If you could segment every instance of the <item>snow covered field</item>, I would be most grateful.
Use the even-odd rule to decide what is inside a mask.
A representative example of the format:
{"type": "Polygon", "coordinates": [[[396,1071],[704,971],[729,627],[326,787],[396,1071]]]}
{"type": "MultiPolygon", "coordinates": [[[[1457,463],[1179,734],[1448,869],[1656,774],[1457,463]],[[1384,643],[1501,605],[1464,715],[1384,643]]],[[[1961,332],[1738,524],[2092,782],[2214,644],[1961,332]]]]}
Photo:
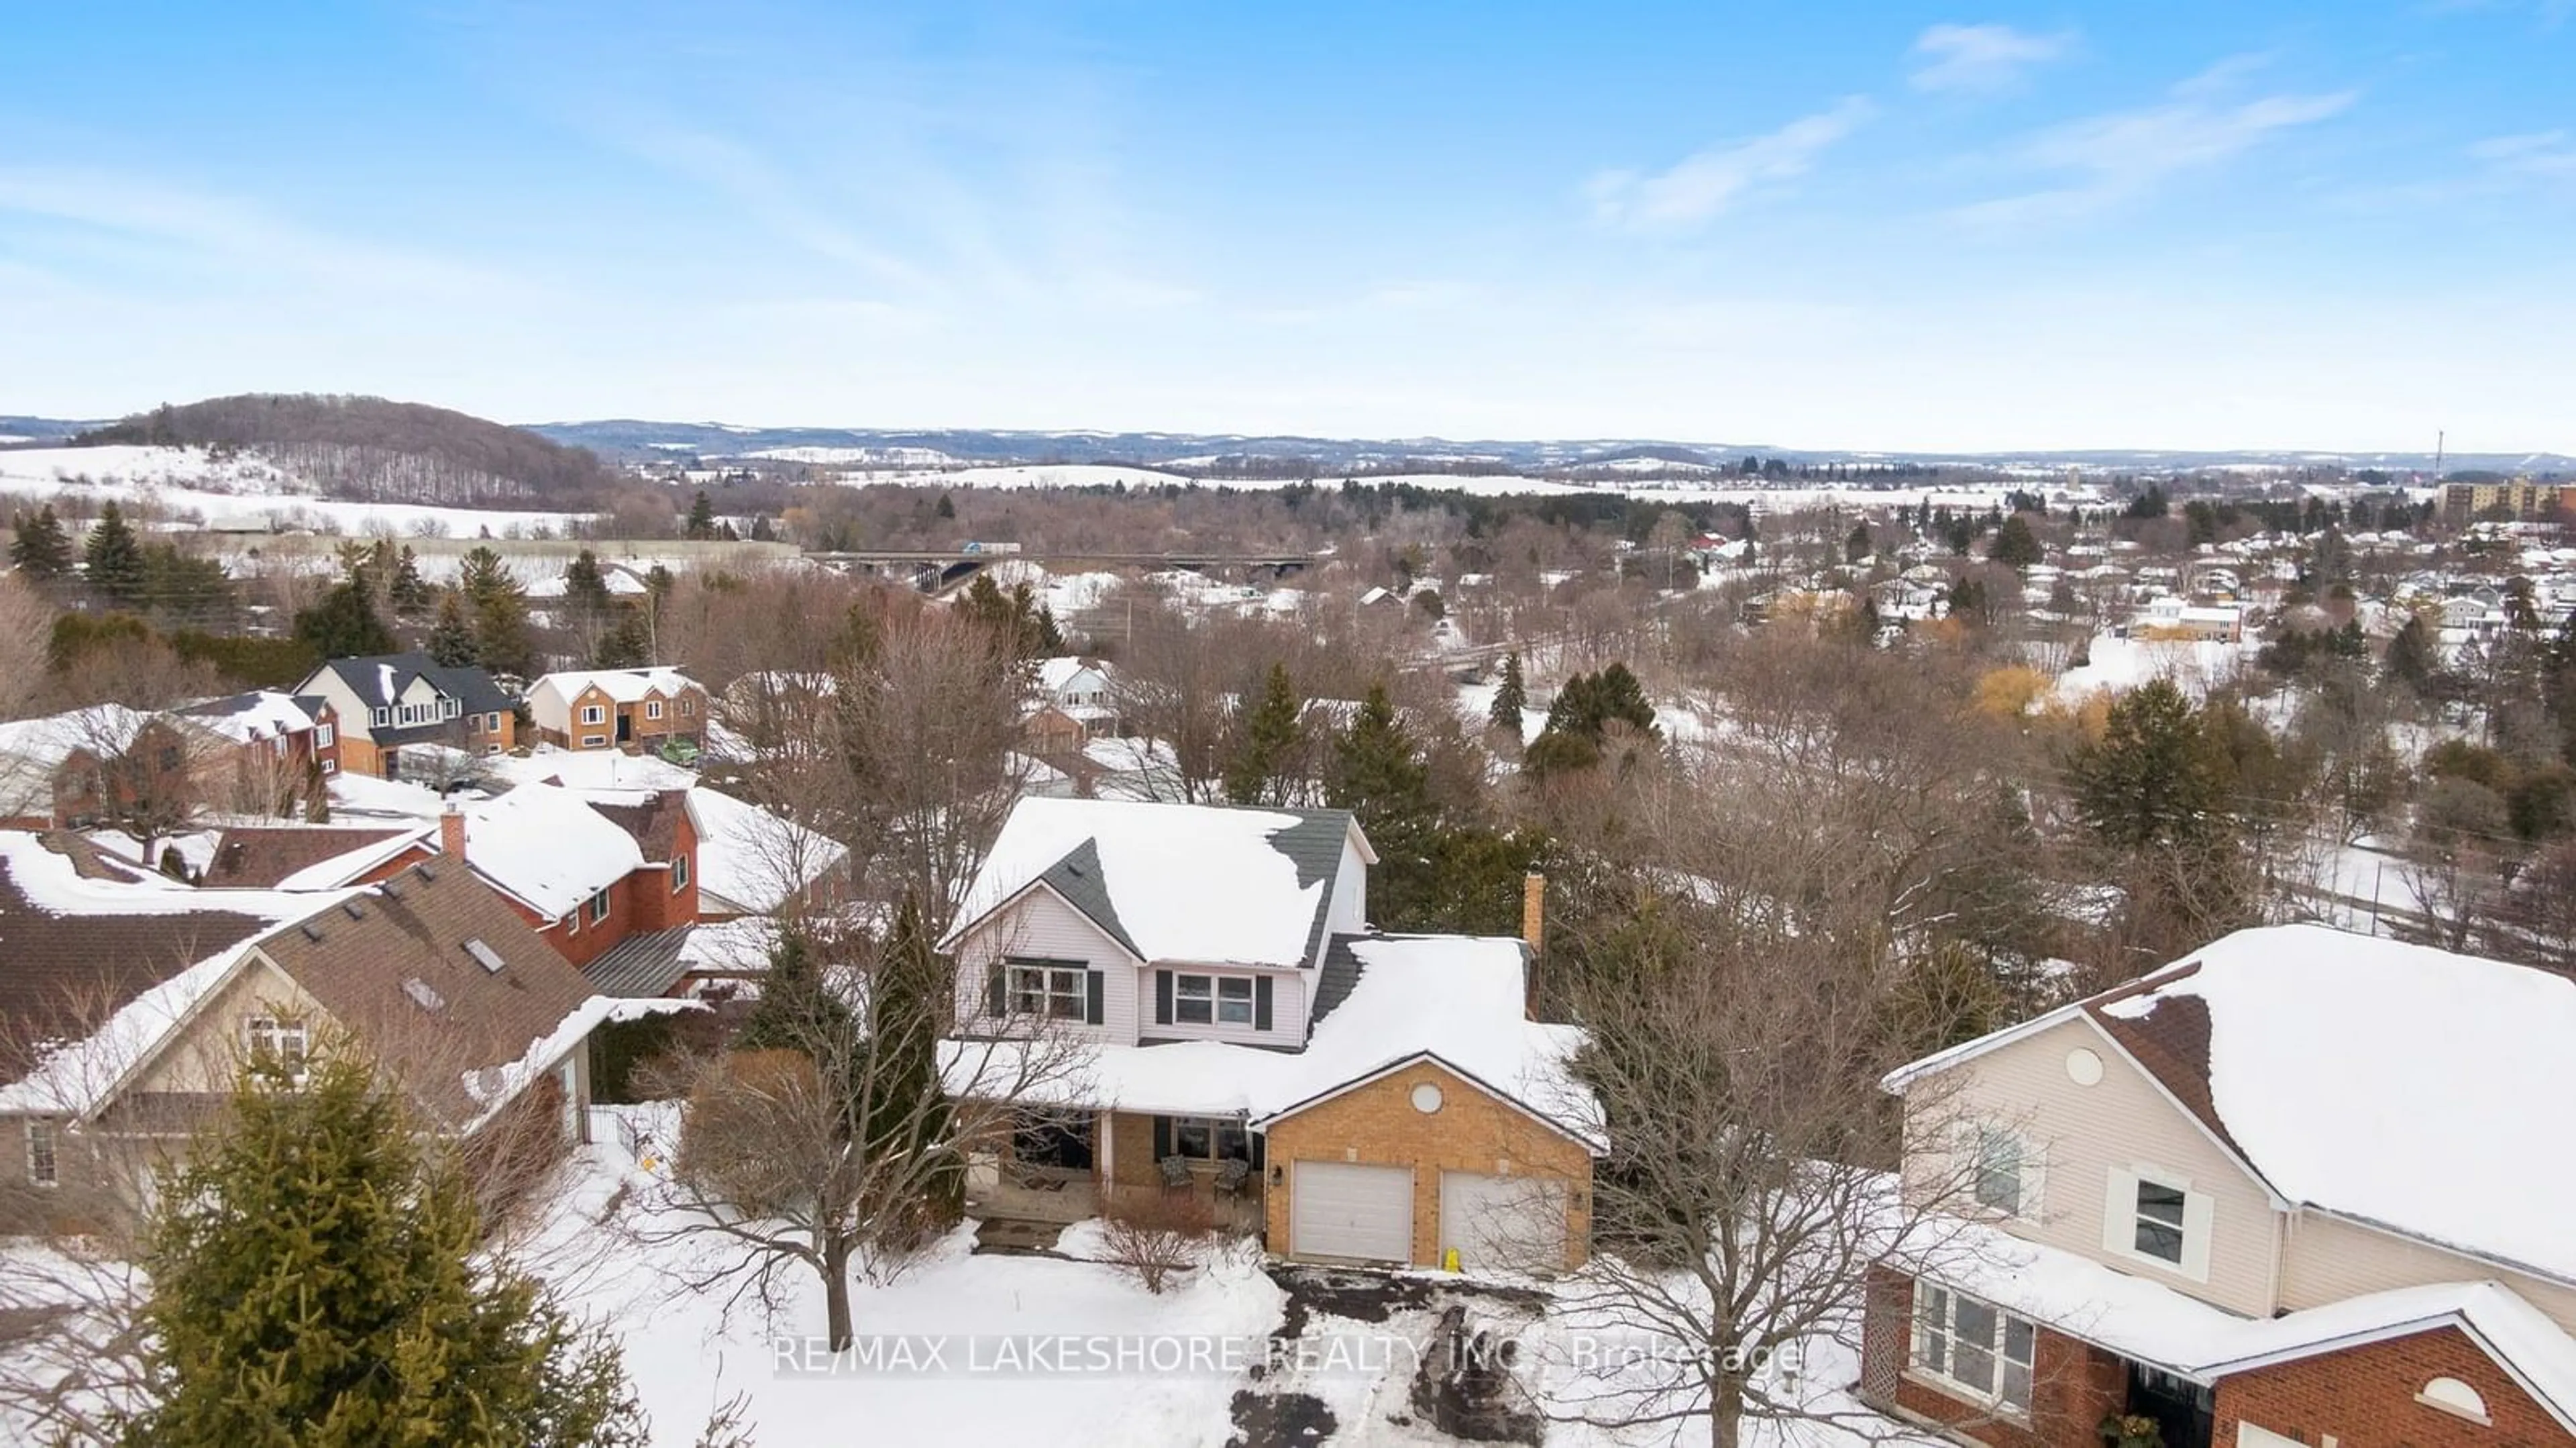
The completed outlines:
{"type": "Polygon", "coordinates": [[[158,518],[227,530],[299,527],[351,535],[373,535],[519,538],[561,532],[590,518],[588,514],[351,501],[316,497],[307,483],[265,462],[245,456],[217,461],[203,449],[122,445],[90,448],[56,448],[0,452],[0,495],[17,507],[32,506],[65,494],[142,510],[158,518]]]}
{"type": "Polygon", "coordinates": [[[2071,705],[2100,690],[2119,694],[2159,677],[2172,679],[2186,693],[2198,698],[2249,665],[2257,649],[2250,645],[2219,642],[2122,639],[2107,634],[2095,637],[2089,645],[2089,664],[2067,670],[2058,681],[2058,696],[2071,705]]]}

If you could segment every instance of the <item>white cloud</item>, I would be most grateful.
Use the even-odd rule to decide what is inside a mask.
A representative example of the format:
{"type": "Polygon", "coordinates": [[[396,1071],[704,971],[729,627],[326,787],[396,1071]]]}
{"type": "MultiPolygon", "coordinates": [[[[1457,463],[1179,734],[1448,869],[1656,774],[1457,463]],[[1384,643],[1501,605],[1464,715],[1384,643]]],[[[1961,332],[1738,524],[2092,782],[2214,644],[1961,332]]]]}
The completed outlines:
{"type": "Polygon", "coordinates": [[[2552,181],[2576,179],[2576,135],[2562,128],[2549,131],[2493,137],[2470,146],[2469,154],[2500,176],[2552,181]]]}
{"type": "Polygon", "coordinates": [[[2038,133],[2022,146],[2014,159],[2028,168],[2073,175],[2068,184],[1970,205],[1956,213],[1969,220],[2016,223],[2086,214],[2148,192],[2178,174],[2218,166],[2291,129],[2325,121],[2352,107],[2358,91],[2311,94],[2276,94],[2232,103],[2219,97],[2226,82],[2245,67],[2229,62],[2175,86],[2164,104],[2088,117],[2038,133]]]}
{"type": "Polygon", "coordinates": [[[1754,189],[1790,180],[1810,170],[1817,156],[1870,120],[1876,109],[1865,97],[1850,96],[1823,112],[1805,116],[1761,136],[1720,144],[1693,154],[1661,173],[1644,174],[1627,169],[1599,173],[1586,185],[1597,221],[1632,232],[1682,230],[1706,222],[1754,189]]]}
{"type": "Polygon", "coordinates": [[[1921,91],[1987,93],[2007,90],[2017,84],[2026,70],[2062,56],[2071,46],[2071,36],[2033,34],[2002,23],[1967,25],[1944,23],[1926,28],[1912,49],[1920,63],[1910,76],[1911,86],[1921,91]]]}

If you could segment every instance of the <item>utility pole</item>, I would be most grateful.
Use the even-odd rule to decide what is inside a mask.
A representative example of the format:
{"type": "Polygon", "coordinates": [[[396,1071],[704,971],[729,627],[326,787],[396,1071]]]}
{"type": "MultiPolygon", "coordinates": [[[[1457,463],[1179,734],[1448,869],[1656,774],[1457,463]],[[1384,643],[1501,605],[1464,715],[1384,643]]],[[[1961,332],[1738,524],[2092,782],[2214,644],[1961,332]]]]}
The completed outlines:
{"type": "Polygon", "coordinates": [[[2434,466],[2434,482],[2439,483],[2441,479],[2446,442],[2446,430],[2437,430],[2437,445],[2434,466]]]}

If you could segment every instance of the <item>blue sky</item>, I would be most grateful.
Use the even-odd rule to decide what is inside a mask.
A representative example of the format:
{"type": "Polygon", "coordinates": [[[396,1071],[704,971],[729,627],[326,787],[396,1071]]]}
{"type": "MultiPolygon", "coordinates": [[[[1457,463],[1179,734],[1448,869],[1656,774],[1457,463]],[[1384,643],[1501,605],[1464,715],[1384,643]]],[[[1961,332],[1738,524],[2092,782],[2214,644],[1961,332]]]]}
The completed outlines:
{"type": "Polygon", "coordinates": [[[370,3],[92,4],[16,12],[0,144],[0,410],[87,415],[246,389],[378,392],[520,421],[609,416],[880,426],[1095,427],[1384,436],[1655,437],[1795,446],[1978,449],[2094,446],[2396,448],[2576,449],[2576,0],[1966,7],[1950,4],[1025,4],[370,3]]]}

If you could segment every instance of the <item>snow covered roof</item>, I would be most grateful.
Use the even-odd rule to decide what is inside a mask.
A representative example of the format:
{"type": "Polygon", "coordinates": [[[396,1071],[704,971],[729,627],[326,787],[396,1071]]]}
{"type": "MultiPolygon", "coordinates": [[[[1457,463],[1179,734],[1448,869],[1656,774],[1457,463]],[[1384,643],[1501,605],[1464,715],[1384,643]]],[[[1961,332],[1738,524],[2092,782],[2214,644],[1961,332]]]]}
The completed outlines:
{"type": "Polygon", "coordinates": [[[1889,1079],[1894,1086],[2079,1015],[2090,1018],[2283,1199],[2567,1281],[2576,1281],[2576,1236],[2568,1233],[2560,1205],[2576,1194],[2576,1154],[2531,1124],[2576,1095],[2576,981],[2547,971],[2309,925],[2237,931],[2144,980],[1913,1064],[1889,1079]]]}
{"type": "Polygon", "coordinates": [[[1037,661],[1037,679],[1042,688],[1050,692],[1060,692],[1085,672],[1106,680],[1110,672],[1109,667],[1102,662],[1077,656],[1046,657],[1037,661]]]}
{"type": "Polygon", "coordinates": [[[645,863],[640,846],[628,832],[596,811],[576,792],[546,784],[530,782],[465,811],[466,857],[474,871],[550,920],[569,913],[594,894],[613,885],[645,863]]]}
{"type": "Polygon", "coordinates": [[[675,667],[648,667],[644,668],[555,672],[541,676],[531,687],[550,687],[567,701],[594,687],[618,704],[639,702],[655,691],[668,698],[699,685],[675,667]]]}
{"type": "MultiPolygon", "coordinates": [[[[1307,1048],[1292,1052],[1231,1043],[1195,1041],[1089,1047],[1078,1069],[1044,1087],[1069,1102],[1138,1112],[1246,1117],[1258,1124],[1365,1080],[1391,1067],[1429,1055],[1594,1147],[1603,1143],[1598,1104],[1568,1068],[1584,1037],[1580,1028],[1526,1020],[1526,951],[1517,938],[1362,935],[1334,937],[1334,948],[1355,962],[1355,979],[1339,1002],[1320,1001],[1307,1048]]],[[[952,1048],[952,1084],[971,1095],[972,1081],[957,1078],[986,1068],[972,1049],[952,1048]]]]}
{"type": "Polygon", "coordinates": [[[1326,916],[1345,841],[1358,835],[1348,811],[1260,809],[1076,799],[1030,798],[1017,803],[964,898],[944,949],[1025,890],[1044,883],[1140,960],[1281,967],[1319,963],[1326,916]]]}
{"type": "Polygon", "coordinates": [[[371,708],[394,706],[415,679],[425,679],[441,694],[458,699],[465,712],[491,712],[511,709],[513,701],[494,681],[491,675],[480,667],[446,667],[437,664],[425,651],[414,650],[396,654],[328,660],[320,670],[336,676],[362,702],[371,708]]]}
{"type": "Polygon", "coordinates": [[[226,827],[214,836],[201,883],[208,886],[249,886],[285,891],[307,891],[341,887],[429,839],[434,832],[428,825],[414,825],[391,828],[355,828],[339,825],[267,825],[226,827]]]}
{"type": "Polygon", "coordinates": [[[254,743],[313,730],[325,701],[313,696],[299,696],[273,690],[256,690],[183,707],[179,712],[201,726],[239,743],[254,743]]]}
{"type": "Polygon", "coordinates": [[[60,765],[74,750],[115,753],[128,749],[154,716],[113,701],[43,717],[0,723],[0,756],[8,756],[47,770],[60,765]]]}
{"type": "Polygon", "coordinates": [[[2500,1283],[2482,1280],[2443,1282],[2378,1291],[2267,1318],[2245,1318],[2067,1250],[2029,1241],[1985,1224],[1953,1221],[1945,1232],[1920,1234],[1922,1244],[1900,1267],[2136,1361],[2206,1383],[2241,1371],[2447,1327],[2464,1332],[2500,1362],[2547,1409],[2576,1431],[2576,1341],[2530,1301],[2500,1283]]]}

